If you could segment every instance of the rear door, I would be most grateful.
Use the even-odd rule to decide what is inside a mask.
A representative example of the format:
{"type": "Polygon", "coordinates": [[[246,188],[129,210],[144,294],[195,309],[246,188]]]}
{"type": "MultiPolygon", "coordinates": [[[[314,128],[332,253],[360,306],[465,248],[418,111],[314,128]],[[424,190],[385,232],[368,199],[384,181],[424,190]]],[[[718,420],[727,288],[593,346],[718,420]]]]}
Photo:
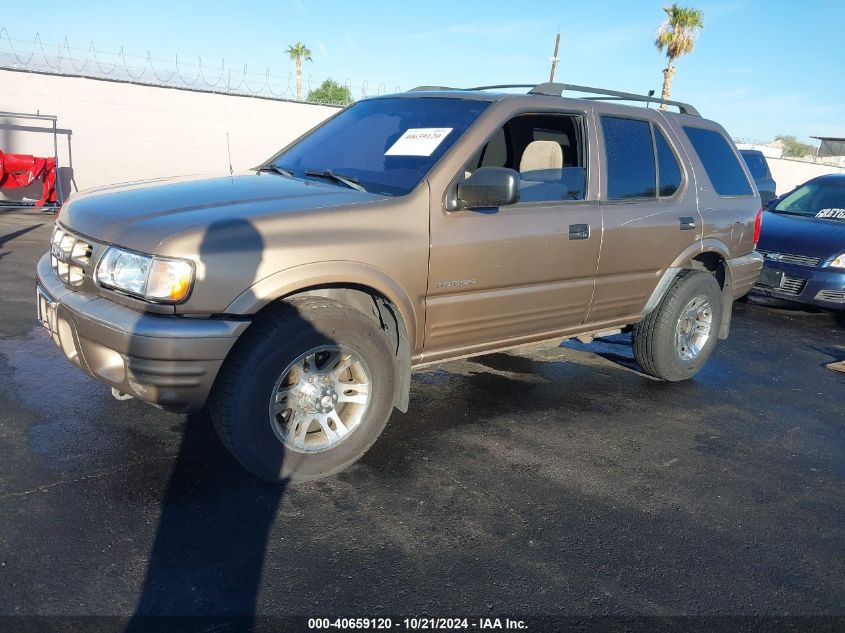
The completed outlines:
{"type": "Polygon", "coordinates": [[[662,117],[651,111],[634,114],[629,110],[606,105],[598,117],[597,127],[604,147],[601,198],[604,221],[604,232],[595,293],[588,320],[592,323],[639,315],[663,274],[678,256],[701,239],[701,220],[697,208],[694,180],[677,137],[662,117]]]}

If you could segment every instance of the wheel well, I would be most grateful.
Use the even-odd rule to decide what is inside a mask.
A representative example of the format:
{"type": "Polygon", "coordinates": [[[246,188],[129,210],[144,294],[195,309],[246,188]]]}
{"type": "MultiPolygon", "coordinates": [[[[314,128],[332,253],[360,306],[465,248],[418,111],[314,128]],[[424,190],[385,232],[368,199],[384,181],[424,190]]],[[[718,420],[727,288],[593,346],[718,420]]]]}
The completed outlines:
{"type": "Polygon", "coordinates": [[[684,268],[709,272],[718,282],[722,292],[722,299],[723,311],[719,338],[724,339],[729,335],[733,300],[733,292],[729,269],[723,257],[718,252],[703,252],[691,259],[684,268]]]}
{"type": "Polygon", "coordinates": [[[258,315],[295,297],[310,296],[317,296],[331,299],[361,312],[376,320],[391,343],[396,355],[396,391],[394,399],[394,406],[404,412],[408,411],[410,382],[410,365],[411,347],[406,325],[402,316],[396,305],[381,293],[367,286],[338,284],[317,286],[301,289],[280,298],[264,307],[258,315]]]}
{"type": "Polygon", "coordinates": [[[710,272],[718,282],[720,287],[724,290],[726,279],[726,267],[724,259],[718,253],[712,252],[704,252],[692,258],[685,268],[710,272]]]}

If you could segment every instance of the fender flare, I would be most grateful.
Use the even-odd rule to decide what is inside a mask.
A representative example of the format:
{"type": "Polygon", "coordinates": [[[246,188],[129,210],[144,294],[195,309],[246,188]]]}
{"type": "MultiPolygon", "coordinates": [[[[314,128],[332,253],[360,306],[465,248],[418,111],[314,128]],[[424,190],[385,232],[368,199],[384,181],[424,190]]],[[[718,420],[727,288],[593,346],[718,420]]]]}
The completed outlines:
{"type": "Polygon", "coordinates": [[[723,301],[721,325],[718,338],[725,339],[729,334],[732,315],[733,299],[733,283],[730,268],[726,263],[731,257],[729,247],[723,242],[715,238],[707,238],[684,250],[664,272],[643,310],[644,317],[655,309],[679,273],[696,257],[704,253],[714,253],[720,256],[723,266],[724,281],[722,291],[723,301]]]}
{"type": "Polygon", "coordinates": [[[385,297],[397,308],[404,322],[409,339],[413,346],[416,345],[418,330],[417,308],[401,286],[385,272],[373,266],[359,262],[340,260],[306,264],[286,269],[268,276],[256,282],[232,301],[226,309],[227,314],[251,315],[256,313],[274,301],[305,290],[322,286],[345,286],[369,288],[385,297]]]}
{"type": "Polygon", "coordinates": [[[698,242],[685,249],[673,262],[670,267],[682,267],[695,257],[703,253],[710,252],[714,252],[720,255],[724,261],[731,258],[729,247],[721,240],[714,238],[706,238],[698,242]]]}

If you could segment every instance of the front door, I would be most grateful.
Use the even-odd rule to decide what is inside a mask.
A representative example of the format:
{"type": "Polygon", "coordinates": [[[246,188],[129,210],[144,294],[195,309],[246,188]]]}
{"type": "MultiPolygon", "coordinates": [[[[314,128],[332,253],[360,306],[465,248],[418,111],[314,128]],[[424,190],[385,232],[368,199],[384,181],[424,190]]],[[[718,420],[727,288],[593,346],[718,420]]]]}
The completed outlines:
{"type": "Polygon", "coordinates": [[[527,113],[503,121],[501,127],[471,155],[456,181],[468,177],[474,169],[486,166],[508,167],[519,171],[521,198],[517,204],[496,209],[447,211],[437,200],[432,204],[430,269],[427,298],[424,360],[449,357],[555,336],[559,331],[580,325],[586,318],[592,297],[602,231],[601,208],[587,191],[586,111],[567,114],[527,113]]]}

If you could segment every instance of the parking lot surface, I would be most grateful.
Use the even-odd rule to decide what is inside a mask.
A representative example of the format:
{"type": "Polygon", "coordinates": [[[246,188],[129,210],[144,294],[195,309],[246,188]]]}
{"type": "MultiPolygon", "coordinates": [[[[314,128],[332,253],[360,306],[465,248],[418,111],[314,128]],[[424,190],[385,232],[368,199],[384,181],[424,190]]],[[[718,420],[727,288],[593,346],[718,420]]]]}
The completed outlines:
{"type": "Polygon", "coordinates": [[[47,246],[53,217],[31,212],[0,212],[0,614],[81,615],[99,614],[296,615],[314,616],[395,615],[845,615],[845,442],[842,374],[824,368],[825,363],[845,358],[845,317],[753,303],[737,303],[732,333],[694,381],[666,384],[639,374],[625,335],[586,345],[571,342],[553,350],[496,354],[434,366],[414,375],[409,414],[394,413],[384,434],[362,461],[332,479],[279,489],[247,475],[224,451],[205,417],[168,414],[136,401],[116,402],[108,389],[71,367],[34,319],[34,265],[47,246]]]}

